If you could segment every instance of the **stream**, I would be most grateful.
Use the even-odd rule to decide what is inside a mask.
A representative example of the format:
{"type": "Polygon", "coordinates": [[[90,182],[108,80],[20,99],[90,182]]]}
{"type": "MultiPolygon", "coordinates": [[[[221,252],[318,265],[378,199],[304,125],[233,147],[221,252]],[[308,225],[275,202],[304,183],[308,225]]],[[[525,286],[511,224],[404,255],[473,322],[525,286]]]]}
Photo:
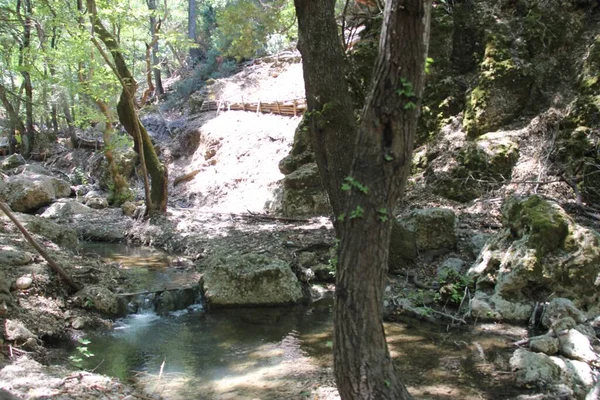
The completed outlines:
{"type": "MultiPolygon", "coordinates": [[[[148,390],[170,399],[337,399],[332,376],[332,299],[324,299],[307,306],[276,308],[226,309],[206,311],[199,305],[160,316],[148,309],[139,311],[115,322],[113,330],[88,332],[85,337],[90,341],[87,349],[95,355],[85,360],[83,368],[125,380],[133,378],[145,385],[148,390]]],[[[402,323],[388,323],[385,328],[392,357],[411,361],[399,363],[400,372],[416,399],[507,399],[524,392],[513,387],[508,364],[513,341],[523,334],[523,329],[501,324],[487,324],[459,330],[424,323],[414,320],[407,320],[402,323]]],[[[118,260],[126,268],[139,268],[141,277],[164,279],[170,275],[164,266],[165,254],[144,248],[133,249],[122,245],[103,244],[85,248],[110,260],[118,260]]]]}

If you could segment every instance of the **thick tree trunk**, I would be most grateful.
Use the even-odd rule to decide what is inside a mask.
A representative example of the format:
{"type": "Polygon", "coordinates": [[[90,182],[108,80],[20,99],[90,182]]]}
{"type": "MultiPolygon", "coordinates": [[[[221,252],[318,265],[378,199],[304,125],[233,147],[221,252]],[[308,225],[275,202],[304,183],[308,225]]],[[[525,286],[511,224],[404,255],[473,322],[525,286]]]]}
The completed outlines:
{"type": "Polygon", "coordinates": [[[345,200],[339,188],[343,181],[350,171],[356,136],[356,119],[347,84],[344,78],[346,76],[345,61],[334,13],[335,0],[295,0],[299,29],[299,38],[298,47],[303,57],[303,71],[308,111],[305,115],[310,132],[316,157],[324,187],[328,193],[334,214],[342,211],[345,200]]]}
{"type": "Polygon", "coordinates": [[[334,308],[334,367],[338,389],[342,399],[411,399],[388,352],[382,321],[383,294],[387,272],[389,243],[394,207],[403,190],[410,169],[414,138],[424,80],[424,71],[429,29],[430,0],[387,0],[378,58],[370,91],[359,128],[354,127],[349,93],[345,87],[341,49],[333,15],[334,0],[295,0],[299,26],[299,48],[302,54],[311,133],[324,186],[328,192],[333,210],[336,230],[341,241],[336,283],[336,300],[334,308]]]}

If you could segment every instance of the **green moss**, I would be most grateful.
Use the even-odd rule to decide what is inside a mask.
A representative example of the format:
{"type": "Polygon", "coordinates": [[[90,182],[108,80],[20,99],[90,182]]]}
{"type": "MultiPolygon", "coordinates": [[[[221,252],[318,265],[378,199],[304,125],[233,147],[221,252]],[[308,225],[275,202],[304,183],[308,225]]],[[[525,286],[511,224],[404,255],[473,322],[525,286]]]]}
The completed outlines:
{"type": "Polygon", "coordinates": [[[569,232],[569,222],[565,213],[558,207],[551,204],[537,195],[535,195],[523,200],[513,198],[508,201],[503,210],[503,215],[509,228],[514,236],[519,239],[527,236],[527,246],[535,249],[539,258],[554,250],[564,248],[566,239],[569,232]]]}

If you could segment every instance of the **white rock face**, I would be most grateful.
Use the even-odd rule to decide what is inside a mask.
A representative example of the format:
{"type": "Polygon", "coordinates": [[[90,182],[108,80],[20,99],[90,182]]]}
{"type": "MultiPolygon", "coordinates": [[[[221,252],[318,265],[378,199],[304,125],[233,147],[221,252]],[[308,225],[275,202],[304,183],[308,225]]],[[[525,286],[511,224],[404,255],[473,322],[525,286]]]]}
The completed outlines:
{"type": "Polygon", "coordinates": [[[559,335],[559,350],[562,355],[571,359],[582,361],[588,363],[594,362],[598,359],[598,355],[594,351],[588,338],[584,335],[575,329],[569,329],[566,333],[559,335]]]}

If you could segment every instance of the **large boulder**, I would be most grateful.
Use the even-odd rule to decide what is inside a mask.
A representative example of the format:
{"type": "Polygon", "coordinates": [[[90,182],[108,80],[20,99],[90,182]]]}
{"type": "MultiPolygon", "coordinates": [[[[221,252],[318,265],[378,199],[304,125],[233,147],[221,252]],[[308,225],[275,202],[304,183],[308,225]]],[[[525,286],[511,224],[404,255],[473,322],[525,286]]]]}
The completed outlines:
{"type": "Polygon", "coordinates": [[[76,200],[72,199],[71,200],[63,201],[52,204],[42,215],[42,217],[52,219],[61,225],[66,224],[71,228],[77,232],[78,237],[91,241],[112,242],[124,240],[126,232],[132,225],[132,221],[128,218],[123,218],[123,212],[119,209],[114,209],[110,208],[101,210],[96,210],[82,204],[76,200]]]}
{"type": "Polygon", "coordinates": [[[107,316],[115,317],[124,315],[126,311],[126,305],[124,300],[105,287],[97,286],[86,286],[74,295],[74,303],[83,308],[93,309],[107,316]]]}
{"type": "Polygon", "coordinates": [[[94,210],[78,201],[74,200],[69,200],[67,201],[55,202],[40,215],[45,218],[70,219],[74,218],[76,216],[83,216],[93,214],[94,210]]]}
{"type": "Polygon", "coordinates": [[[20,218],[24,222],[24,226],[32,233],[38,234],[61,246],[74,249],[79,245],[77,234],[75,230],[63,225],[60,225],[54,222],[38,216],[23,216],[20,218]]]}
{"type": "Polygon", "coordinates": [[[515,375],[516,383],[520,386],[534,387],[544,388],[559,382],[561,375],[561,368],[553,361],[551,357],[541,353],[534,353],[524,349],[517,349],[510,360],[510,365],[512,370],[515,375]]]}
{"type": "Polygon", "coordinates": [[[41,207],[50,204],[54,199],[65,197],[69,197],[71,193],[70,183],[50,175],[44,173],[28,171],[24,171],[23,173],[9,177],[4,181],[0,181],[0,199],[8,203],[12,210],[18,212],[33,212],[41,207]]]}
{"type": "Polygon", "coordinates": [[[452,210],[440,208],[430,208],[432,209],[415,210],[397,221],[393,225],[389,251],[389,264],[392,269],[402,265],[408,261],[414,261],[419,254],[426,260],[430,260],[437,256],[447,253],[455,248],[457,243],[456,228],[456,216],[452,210]]]}
{"type": "Polygon", "coordinates": [[[559,206],[536,195],[526,198],[509,198],[503,206],[503,214],[505,230],[488,242],[469,271],[469,275],[476,280],[477,290],[493,294],[511,302],[528,302],[532,304],[535,299],[543,300],[551,293],[558,296],[572,299],[576,307],[586,310],[597,306],[600,299],[600,235],[594,231],[579,225],[559,206]]]}
{"type": "Polygon", "coordinates": [[[320,175],[316,163],[308,163],[296,168],[285,177],[283,181],[282,210],[284,215],[289,216],[311,216],[328,214],[330,209],[327,198],[322,188],[320,175]]]}
{"type": "Polygon", "coordinates": [[[215,256],[209,263],[209,267],[203,276],[202,282],[205,298],[208,304],[213,307],[262,305],[269,306],[298,303],[303,297],[302,289],[300,283],[287,263],[278,259],[255,253],[244,254],[234,253],[234,254],[215,256]]]}

